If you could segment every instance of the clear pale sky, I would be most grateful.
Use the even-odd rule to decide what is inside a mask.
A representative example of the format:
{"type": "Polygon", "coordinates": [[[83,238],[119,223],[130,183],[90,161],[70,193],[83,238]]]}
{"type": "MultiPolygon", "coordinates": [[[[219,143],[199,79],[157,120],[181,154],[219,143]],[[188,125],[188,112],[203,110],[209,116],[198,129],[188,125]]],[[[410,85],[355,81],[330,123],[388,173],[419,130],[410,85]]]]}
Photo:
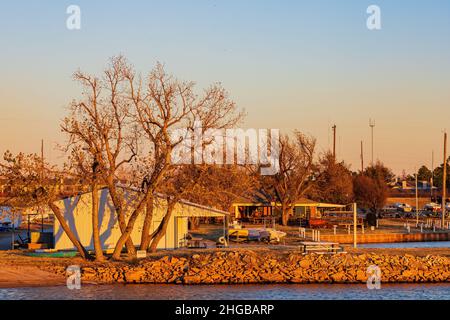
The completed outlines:
{"type": "Polygon", "coordinates": [[[0,3],[0,152],[10,151],[39,152],[41,137],[46,141],[46,156],[55,162],[61,161],[54,144],[65,141],[59,130],[60,120],[64,117],[68,103],[80,94],[80,89],[71,79],[72,72],[79,68],[89,72],[99,72],[111,56],[123,53],[141,73],[150,70],[158,60],[165,63],[168,70],[179,78],[196,81],[200,89],[213,82],[221,82],[241,108],[248,112],[244,127],[263,128],[298,129],[317,137],[320,152],[327,150],[331,143],[331,127],[335,122],[338,127],[338,156],[358,170],[360,141],[364,139],[366,163],[370,157],[370,132],[367,119],[375,117],[375,156],[399,173],[404,169],[410,171],[422,164],[431,165],[431,151],[435,150],[436,162],[441,162],[443,130],[450,127],[450,2],[446,0],[422,1],[415,0],[277,1],[238,0],[120,1],[27,1],[19,0],[0,3]],[[71,31],[66,28],[66,9],[71,3],[81,6],[81,31],[71,31]],[[370,31],[366,28],[367,8],[371,3],[381,7],[382,31],[370,31]]]}

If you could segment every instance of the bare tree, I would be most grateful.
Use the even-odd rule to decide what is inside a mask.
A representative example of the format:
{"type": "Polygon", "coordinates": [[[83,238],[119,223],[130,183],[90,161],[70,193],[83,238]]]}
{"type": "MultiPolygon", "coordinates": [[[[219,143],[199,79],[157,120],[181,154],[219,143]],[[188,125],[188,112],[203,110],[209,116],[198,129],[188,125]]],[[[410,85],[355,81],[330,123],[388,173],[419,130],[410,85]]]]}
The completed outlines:
{"type": "MultiPolygon", "coordinates": [[[[211,128],[220,129],[234,126],[242,118],[242,113],[236,113],[236,106],[228,97],[227,92],[219,85],[214,85],[204,91],[203,95],[199,96],[194,92],[194,83],[181,81],[166,73],[162,65],[158,64],[150,73],[145,82],[131,70],[125,76],[129,82],[129,100],[132,105],[132,111],[134,122],[143,135],[141,142],[147,147],[142,155],[146,160],[147,167],[142,177],[143,195],[141,200],[133,210],[128,221],[127,227],[118,241],[113,255],[115,259],[119,258],[123,244],[130,236],[137,218],[146,206],[150,207],[153,202],[153,195],[158,189],[162,180],[167,176],[171,176],[168,171],[177,170],[177,166],[172,164],[172,151],[178,144],[183,143],[182,139],[175,141],[171,138],[171,131],[180,128],[186,128],[193,130],[195,121],[200,121],[204,130],[211,128]]],[[[149,246],[152,238],[149,232],[152,218],[152,210],[147,210],[144,223],[140,248],[145,251],[149,246]]],[[[177,196],[170,199],[177,199],[177,196]]]]}
{"type": "MultiPolygon", "coordinates": [[[[188,200],[200,204],[218,208],[225,211],[229,210],[233,203],[239,198],[251,197],[254,193],[258,191],[259,185],[259,176],[252,167],[230,164],[229,165],[217,166],[212,165],[206,166],[203,171],[202,177],[191,191],[186,193],[184,197],[188,200]]],[[[191,169],[196,171],[196,168],[191,169]]]]}
{"type": "Polygon", "coordinates": [[[254,185],[251,181],[255,181],[254,177],[250,176],[248,171],[235,165],[217,166],[205,164],[189,165],[180,166],[173,170],[168,170],[159,189],[165,197],[165,203],[166,211],[162,221],[158,227],[150,236],[151,241],[149,250],[155,252],[159,242],[165,234],[175,206],[181,200],[188,200],[218,208],[225,210],[229,209],[234,199],[245,194],[251,190],[254,185]]]}
{"type": "Polygon", "coordinates": [[[189,192],[195,188],[195,186],[202,177],[204,170],[199,168],[198,166],[184,166],[166,173],[163,179],[162,178],[163,183],[160,189],[162,191],[165,198],[165,213],[161,222],[153,233],[149,237],[150,244],[148,248],[151,252],[155,252],[159,243],[166,233],[168,224],[172,216],[176,204],[189,192]]]}
{"type": "Polygon", "coordinates": [[[5,176],[9,190],[5,205],[9,205],[14,208],[35,208],[44,206],[48,206],[52,211],[66,234],[78,251],[82,258],[86,259],[90,257],[88,253],[79,240],[72,231],[67,223],[61,210],[55,202],[61,199],[61,181],[63,181],[67,174],[65,175],[57,171],[55,167],[43,162],[41,157],[34,154],[25,155],[27,154],[20,153],[15,156],[7,150],[4,156],[4,163],[0,163],[0,176],[5,176]]]}
{"type": "Polygon", "coordinates": [[[315,140],[297,131],[295,131],[292,138],[287,135],[280,136],[279,171],[276,175],[262,177],[262,186],[264,193],[270,197],[269,201],[274,200],[281,205],[282,224],[287,225],[293,206],[297,200],[303,196],[310,190],[314,183],[314,165],[315,140]]]}
{"type": "MultiPolygon", "coordinates": [[[[61,126],[63,132],[68,135],[69,139],[66,149],[72,153],[72,161],[75,167],[90,178],[92,195],[92,219],[94,243],[97,259],[104,260],[99,236],[98,205],[98,192],[101,185],[107,185],[117,215],[120,229],[124,233],[126,226],[126,222],[124,210],[125,201],[121,193],[117,188],[118,173],[122,166],[129,164],[136,155],[136,134],[133,130],[128,113],[129,104],[126,97],[128,83],[125,77],[131,68],[123,56],[111,58],[110,64],[104,71],[101,79],[77,70],[73,78],[83,86],[83,98],[78,101],[73,101],[70,106],[70,115],[65,118],[61,126]]],[[[126,246],[129,254],[133,255],[136,251],[131,239],[127,239],[126,246]]]]}
{"type": "Polygon", "coordinates": [[[139,215],[145,210],[145,215],[140,248],[144,250],[148,248],[151,240],[150,227],[152,222],[154,195],[163,179],[167,179],[178,167],[171,162],[172,151],[183,139],[175,141],[171,138],[172,131],[179,128],[188,128],[193,131],[195,121],[201,121],[204,130],[211,128],[219,129],[233,127],[241,118],[243,113],[237,113],[235,103],[229,99],[226,91],[219,85],[214,85],[204,91],[202,95],[197,95],[194,91],[194,83],[180,81],[166,73],[162,65],[158,64],[145,80],[135,72],[123,56],[112,58],[110,64],[100,78],[78,71],[73,76],[83,87],[83,98],[72,102],[69,116],[64,119],[61,128],[70,138],[64,150],[70,152],[72,166],[90,180],[93,204],[92,212],[94,241],[98,257],[102,258],[99,247],[97,192],[102,185],[107,187],[116,211],[122,234],[117,243],[112,258],[119,259],[125,244],[129,254],[135,254],[135,249],[130,236],[139,215]],[[140,184],[142,192],[134,203],[129,205],[119,187],[119,172],[129,171],[132,178],[127,182],[140,184]]]}

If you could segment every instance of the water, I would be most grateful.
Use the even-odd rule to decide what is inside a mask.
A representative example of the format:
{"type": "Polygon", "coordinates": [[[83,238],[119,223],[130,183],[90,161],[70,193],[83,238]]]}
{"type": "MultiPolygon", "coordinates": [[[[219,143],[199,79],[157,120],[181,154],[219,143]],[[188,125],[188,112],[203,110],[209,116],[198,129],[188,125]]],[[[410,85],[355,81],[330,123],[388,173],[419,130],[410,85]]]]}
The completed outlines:
{"type": "Polygon", "coordinates": [[[214,285],[185,286],[177,285],[85,285],[79,290],[70,290],[64,286],[19,288],[0,289],[0,300],[37,299],[51,300],[56,299],[90,299],[109,300],[113,299],[122,300],[128,299],[141,300],[147,299],[152,300],[185,300],[189,299],[196,300],[442,300],[450,300],[450,283],[442,284],[383,284],[380,290],[369,290],[366,285],[342,285],[332,284],[310,285],[214,285]]]}
{"type": "Polygon", "coordinates": [[[382,243],[362,244],[358,245],[358,247],[365,248],[450,248],[450,241],[437,241],[433,242],[413,242],[391,243],[382,243]]]}

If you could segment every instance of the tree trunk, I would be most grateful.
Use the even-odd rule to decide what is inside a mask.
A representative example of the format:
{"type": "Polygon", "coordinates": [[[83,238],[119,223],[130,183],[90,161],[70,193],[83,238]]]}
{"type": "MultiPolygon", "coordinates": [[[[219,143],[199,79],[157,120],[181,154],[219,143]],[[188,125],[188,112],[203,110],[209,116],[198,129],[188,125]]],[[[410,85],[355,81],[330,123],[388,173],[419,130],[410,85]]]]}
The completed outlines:
{"type": "Polygon", "coordinates": [[[102,247],[100,238],[99,221],[99,211],[98,186],[95,180],[92,184],[92,220],[93,236],[93,240],[95,255],[97,261],[103,261],[105,260],[102,247]]]}
{"type": "Polygon", "coordinates": [[[197,230],[199,226],[199,222],[197,217],[190,217],[189,219],[190,225],[190,229],[193,230],[197,230]]]}
{"type": "Polygon", "coordinates": [[[50,201],[48,204],[55,216],[58,220],[61,226],[73,244],[77,249],[80,255],[83,259],[90,259],[91,257],[81,243],[76,237],[65,220],[63,215],[61,212],[60,208],[50,201]]]}
{"type": "MultiPolygon", "coordinates": [[[[120,230],[122,234],[125,232],[126,227],[126,223],[123,211],[123,205],[121,200],[120,200],[116,190],[116,186],[112,180],[108,181],[108,187],[110,196],[115,208],[118,220],[120,230]]],[[[127,251],[130,256],[134,256],[136,254],[136,250],[133,243],[131,238],[128,238],[125,243],[127,250],[127,251]]]]}
{"type": "Polygon", "coordinates": [[[288,225],[289,217],[289,207],[285,204],[283,202],[282,207],[282,224],[283,226],[287,226],[288,225]]]}
{"type": "Polygon", "coordinates": [[[140,250],[148,250],[150,243],[151,240],[150,229],[152,222],[153,214],[154,200],[153,195],[149,195],[146,205],[146,210],[141,239],[140,250]]]}
{"type": "Polygon", "coordinates": [[[156,252],[158,243],[166,233],[167,227],[171,217],[176,202],[169,201],[168,200],[166,213],[154,236],[149,249],[152,253],[156,252]]]}
{"type": "Polygon", "coordinates": [[[139,215],[143,210],[147,202],[148,194],[147,195],[141,199],[141,200],[134,211],[133,211],[123,232],[116,244],[112,257],[112,259],[117,260],[121,259],[120,258],[121,252],[126,242],[129,238],[134,227],[134,225],[139,215]]]}
{"type": "MultiPolygon", "coordinates": [[[[125,242],[125,245],[128,253],[130,256],[134,256],[136,253],[136,249],[132,240],[129,236],[125,242]]],[[[126,223],[122,208],[118,209],[121,213],[122,214],[118,215],[119,228],[120,228],[122,234],[125,232],[127,224],[126,223]]]]}
{"type": "MultiPolygon", "coordinates": [[[[129,219],[125,229],[122,234],[117,243],[112,257],[114,259],[120,259],[120,255],[123,246],[130,236],[137,218],[147,204],[148,198],[153,196],[153,191],[158,186],[164,172],[165,166],[161,168],[156,172],[153,173],[151,178],[148,184],[148,188],[143,199],[139,203],[131,215],[129,219]]],[[[170,149],[166,155],[166,163],[170,162],[170,149]]]]}

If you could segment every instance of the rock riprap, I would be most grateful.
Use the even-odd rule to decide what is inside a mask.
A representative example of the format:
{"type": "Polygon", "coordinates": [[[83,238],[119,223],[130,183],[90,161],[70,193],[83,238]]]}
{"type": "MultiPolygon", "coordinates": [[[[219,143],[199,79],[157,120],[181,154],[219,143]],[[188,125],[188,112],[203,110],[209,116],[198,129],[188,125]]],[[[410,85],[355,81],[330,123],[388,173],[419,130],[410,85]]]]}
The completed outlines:
{"type": "MultiPolygon", "coordinates": [[[[368,267],[374,265],[379,267],[381,271],[381,281],[385,283],[416,282],[450,282],[450,258],[438,256],[430,256],[422,257],[406,255],[364,254],[355,255],[349,254],[325,255],[303,255],[294,253],[283,256],[246,251],[224,251],[219,252],[200,254],[194,254],[189,257],[165,256],[157,260],[147,259],[141,260],[137,263],[106,266],[87,265],[82,267],[82,280],[104,283],[158,283],[187,284],[234,284],[267,283],[365,283],[368,277],[367,272],[368,267]]],[[[63,268],[56,272],[65,272],[63,268]]]]}

